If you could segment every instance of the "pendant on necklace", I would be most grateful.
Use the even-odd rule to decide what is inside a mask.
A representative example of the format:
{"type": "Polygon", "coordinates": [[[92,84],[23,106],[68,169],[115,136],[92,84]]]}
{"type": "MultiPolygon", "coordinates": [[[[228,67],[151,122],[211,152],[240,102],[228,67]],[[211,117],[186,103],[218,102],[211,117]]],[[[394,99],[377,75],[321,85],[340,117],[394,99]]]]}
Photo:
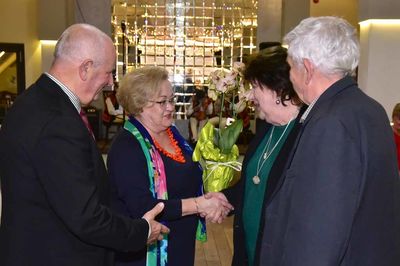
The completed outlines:
{"type": "Polygon", "coordinates": [[[261,182],[259,181],[261,181],[259,176],[255,175],[252,179],[254,184],[257,185],[261,182]]]}

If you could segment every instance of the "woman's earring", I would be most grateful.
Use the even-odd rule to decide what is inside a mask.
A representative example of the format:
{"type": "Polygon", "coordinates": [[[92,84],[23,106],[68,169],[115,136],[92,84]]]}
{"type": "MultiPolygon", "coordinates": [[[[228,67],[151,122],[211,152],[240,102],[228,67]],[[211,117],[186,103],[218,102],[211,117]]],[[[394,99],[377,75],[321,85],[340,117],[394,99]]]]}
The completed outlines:
{"type": "Polygon", "coordinates": [[[282,102],[278,99],[276,101],[277,106],[278,105],[282,102]]]}

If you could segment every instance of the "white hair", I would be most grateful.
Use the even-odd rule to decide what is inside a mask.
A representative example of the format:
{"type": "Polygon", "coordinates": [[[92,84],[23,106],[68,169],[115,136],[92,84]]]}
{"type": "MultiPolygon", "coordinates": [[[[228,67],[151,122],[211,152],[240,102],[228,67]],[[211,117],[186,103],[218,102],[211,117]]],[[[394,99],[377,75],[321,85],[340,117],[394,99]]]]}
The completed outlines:
{"type": "Polygon", "coordinates": [[[301,65],[304,59],[308,59],[323,73],[327,75],[339,75],[344,76],[353,73],[358,64],[360,55],[359,43],[356,29],[345,20],[338,17],[326,16],[324,17],[312,17],[305,19],[297,26],[285,36],[284,41],[288,46],[288,55],[296,65],[301,65]]]}

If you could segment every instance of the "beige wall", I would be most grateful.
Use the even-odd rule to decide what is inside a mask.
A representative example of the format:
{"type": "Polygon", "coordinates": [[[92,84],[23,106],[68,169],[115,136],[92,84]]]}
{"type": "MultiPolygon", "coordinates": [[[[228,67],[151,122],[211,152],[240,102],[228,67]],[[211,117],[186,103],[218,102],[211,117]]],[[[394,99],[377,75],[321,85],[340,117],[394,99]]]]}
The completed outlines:
{"type": "Polygon", "coordinates": [[[398,0],[359,0],[359,21],[363,21],[369,19],[398,19],[400,15],[400,1],[398,0]]]}
{"type": "Polygon", "coordinates": [[[41,72],[41,54],[40,43],[38,39],[37,26],[37,0],[1,0],[0,17],[0,23],[1,27],[0,36],[0,42],[15,43],[23,43],[25,47],[25,64],[26,86],[30,85],[37,79],[41,72]]]}
{"type": "Polygon", "coordinates": [[[284,36],[300,23],[300,21],[310,16],[310,0],[284,0],[283,10],[282,31],[282,37],[284,36]]]}
{"type": "Polygon", "coordinates": [[[361,52],[358,80],[361,88],[370,96],[382,104],[386,111],[390,120],[393,106],[400,101],[400,92],[399,88],[400,70],[399,66],[400,58],[400,53],[397,52],[400,45],[400,22],[390,24],[372,24],[362,25],[360,33],[361,52]]]}
{"type": "Polygon", "coordinates": [[[38,15],[38,35],[40,40],[57,40],[64,30],[70,25],[74,23],[74,0],[37,0],[38,9],[37,7],[38,15]]]}
{"type": "Polygon", "coordinates": [[[310,0],[310,16],[338,16],[343,18],[349,21],[354,27],[358,28],[358,0],[340,0],[342,1],[334,0],[320,0],[319,3],[314,3],[313,0],[310,0]]]}
{"type": "Polygon", "coordinates": [[[303,19],[310,16],[337,16],[342,17],[349,21],[354,27],[358,28],[358,0],[348,0],[344,1],[330,0],[322,0],[315,4],[312,0],[259,0],[258,5],[259,6],[258,15],[257,43],[264,41],[281,41],[283,36],[292,29],[303,19]],[[267,16],[264,14],[270,14],[267,16]]]}
{"type": "Polygon", "coordinates": [[[41,46],[39,40],[39,35],[46,39],[57,39],[64,29],[75,21],[80,22],[87,22],[99,27],[109,34],[111,27],[109,14],[111,5],[109,0],[100,1],[94,0],[89,1],[85,0],[79,0],[81,10],[87,21],[83,21],[80,13],[74,17],[75,0],[1,0],[0,11],[0,23],[1,27],[0,34],[0,42],[13,43],[23,43],[25,47],[25,65],[26,87],[32,84],[40,75],[43,71],[47,71],[53,58],[52,53],[55,45],[47,45],[41,46]],[[38,14],[42,14],[40,19],[38,14]]]}

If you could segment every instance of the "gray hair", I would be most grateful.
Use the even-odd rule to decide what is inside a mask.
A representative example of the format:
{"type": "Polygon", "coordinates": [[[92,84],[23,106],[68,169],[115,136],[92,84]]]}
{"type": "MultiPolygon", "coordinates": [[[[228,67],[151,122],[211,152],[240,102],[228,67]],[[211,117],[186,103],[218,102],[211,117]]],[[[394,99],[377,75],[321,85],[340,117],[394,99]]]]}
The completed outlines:
{"type": "Polygon", "coordinates": [[[69,27],[63,32],[58,41],[55,48],[54,55],[55,60],[65,60],[80,61],[89,58],[97,65],[102,63],[102,57],[101,55],[107,41],[111,41],[108,35],[92,25],[80,23],[81,24],[75,24],[69,27]]]}
{"type": "Polygon", "coordinates": [[[353,73],[359,62],[360,52],[358,38],[356,29],[345,20],[338,17],[324,16],[326,17],[312,17],[305,19],[289,33],[285,36],[284,41],[288,46],[288,54],[292,61],[297,65],[302,65],[304,59],[309,59],[324,75],[337,75],[344,76],[353,73]]]}

